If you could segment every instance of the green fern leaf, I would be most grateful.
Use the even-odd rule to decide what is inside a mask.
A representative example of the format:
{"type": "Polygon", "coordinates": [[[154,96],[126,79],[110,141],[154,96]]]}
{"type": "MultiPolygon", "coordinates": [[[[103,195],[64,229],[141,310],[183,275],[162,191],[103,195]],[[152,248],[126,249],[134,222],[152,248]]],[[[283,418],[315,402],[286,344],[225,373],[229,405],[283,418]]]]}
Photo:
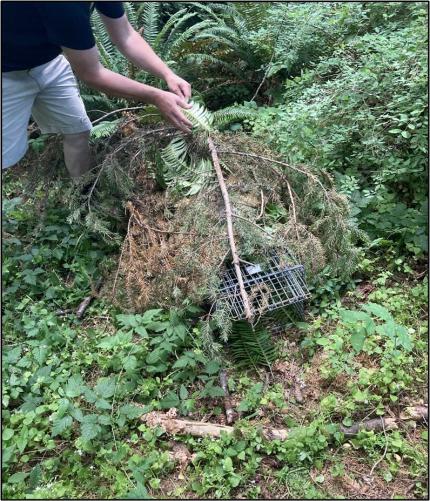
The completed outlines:
{"type": "Polygon", "coordinates": [[[236,363],[242,366],[246,366],[250,364],[255,367],[262,364],[270,369],[277,356],[277,351],[268,331],[263,326],[253,326],[245,321],[237,321],[233,325],[230,341],[229,339],[233,357],[236,363]]]}

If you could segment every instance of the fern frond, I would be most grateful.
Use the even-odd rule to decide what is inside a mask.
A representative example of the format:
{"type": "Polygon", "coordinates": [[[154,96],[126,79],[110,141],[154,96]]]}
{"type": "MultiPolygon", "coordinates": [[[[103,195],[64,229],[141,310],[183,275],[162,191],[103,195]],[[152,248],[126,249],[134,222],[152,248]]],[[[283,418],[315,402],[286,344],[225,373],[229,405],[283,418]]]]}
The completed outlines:
{"type": "Polygon", "coordinates": [[[161,2],[144,2],[138,13],[142,15],[143,25],[143,38],[147,41],[149,45],[153,46],[157,37],[159,30],[159,22],[161,6],[161,2]]]}
{"type": "Polygon", "coordinates": [[[228,16],[234,16],[237,12],[235,7],[229,3],[219,3],[208,5],[204,3],[200,2],[196,2],[192,5],[194,9],[199,9],[212,18],[218,23],[224,23],[224,18],[217,13],[222,13],[228,16]]]}
{"type": "Polygon", "coordinates": [[[134,2],[123,2],[125,12],[127,16],[128,20],[133,27],[133,28],[137,29],[138,27],[138,16],[135,4],[134,2]]]}
{"type": "Polygon", "coordinates": [[[184,14],[181,18],[179,18],[172,28],[167,38],[166,44],[167,52],[170,53],[170,48],[173,43],[174,42],[178,32],[181,27],[186,21],[195,16],[195,12],[190,12],[192,13],[188,13],[184,14]]]}
{"type": "Polygon", "coordinates": [[[231,336],[229,341],[232,353],[235,363],[241,366],[249,366],[250,364],[255,368],[260,365],[266,366],[270,369],[277,356],[277,350],[271,339],[269,332],[264,328],[260,326],[254,327],[246,321],[237,321],[233,325],[231,336]]]}
{"type": "Polygon", "coordinates": [[[188,146],[185,140],[180,135],[171,141],[166,147],[161,150],[161,157],[165,165],[167,170],[175,172],[186,169],[189,165],[185,162],[185,158],[188,150],[188,146]]]}
{"type": "Polygon", "coordinates": [[[204,29],[210,25],[210,21],[206,20],[197,23],[192,26],[176,37],[172,42],[167,52],[168,56],[169,56],[182,47],[182,44],[188,40],[197,32],[204,29]]]}
{"type": "Polygon", "coordinates": [[[186,61],[193,64],[198,65],[208,63],[214,65],[212,66],[217,66],[222,67],[226,69],[239,77],[243,77],[243,73],[239,67],[222,60],[210,54],[200,53],[190,53],[186,55],[186,61]]]}
{"type": "Polygon", "coordinates": [[[111,121],[103,121],[96,125],[92,128],[90,137],[92,141],[105,137],[107,137],[114,133],[118,128],[119,123],[123,119],[118,119],[111,121]]]}
{"type": "Polygon", "coordinates": [[[248,108],[236,106],[232,106],[213,112],[213,122],[216,127],[224,126],[234,121],[239,121],[253,118],[258,114],[255,110],[248,108]]]}
{"type": "Polygon", "coordinates": [[[157,35],[154,42],[154,47],[153,45],[154,50],[158,50],[162,42],[165,38],[167,34],[169,31],[181,17],[181,16],[187,12],[187,8],[185,8],[178,11],[173,15],[170,18],[164,25],[157,35]]]}
{"type": "Polygon", "coordinates": [[[188,109],[183,109],[183,112],[186,116],[192,123],[194,127],[208,133],[212,130],[213,116],[211,112],[201,105],[192,101],[192,108],[188,109]]]}

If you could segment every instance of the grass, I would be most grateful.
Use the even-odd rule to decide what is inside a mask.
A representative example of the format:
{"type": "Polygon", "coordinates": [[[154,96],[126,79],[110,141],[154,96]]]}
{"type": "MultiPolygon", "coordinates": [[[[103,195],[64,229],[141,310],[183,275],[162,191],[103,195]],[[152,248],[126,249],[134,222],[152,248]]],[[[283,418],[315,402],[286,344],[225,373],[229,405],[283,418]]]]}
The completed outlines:
{"type": "Polygon", "coordinates": [[[315,291],[315,304],[310,310],[306,324],[291,326],[277,341],[281,356],[273,368],[274,377],[267,381],[264,371],[238,370],[232,363],[228,367],[230,391],[236,408],[241,411],[237,436],[224,436],[217,440],[167,436],[162,430],[149,428],[138,419],[144,412],[174,407],[191,418],[224,423],[223,400],[217,377],[220,364],[206,356],[196,308],[169,311],[151,310],[137,314],[120,311],[107,300],[119,250],[115,244],[107,245],[75,224],[68,224],[62,199],[63,181],[25,197],[18,177],[8,172],[3,189],[3,437],[3,497],[19,499],[76,498],[278,498],[324,499],[357,497],[376,498],[425,498],[427,494],[427,430],[423,425],[410,422],[398,429],[384,433],[362,432],[348,441],[339,431],[337,425],[401,411],[405,406],[425,402],[427,390],[427,282],[422,272],[382,270],[382,261],[372,260],[373,268],[338,301],[333,300],[334,290],[315,291]],[[101,275],[105,278],[101,296],[89,308],[82,322],[72,314],[57,316],[58,309],[75,309],[101,275]],[[291,428],[291,436],[287,442],[265,441],[256,430],[259,424],[291,428]],[[362,323],[354,312],[366,313],[373,323],[360,338],[362,323]],[[369,304],[379,305],[383,319],[368,310],[369,304]]]}

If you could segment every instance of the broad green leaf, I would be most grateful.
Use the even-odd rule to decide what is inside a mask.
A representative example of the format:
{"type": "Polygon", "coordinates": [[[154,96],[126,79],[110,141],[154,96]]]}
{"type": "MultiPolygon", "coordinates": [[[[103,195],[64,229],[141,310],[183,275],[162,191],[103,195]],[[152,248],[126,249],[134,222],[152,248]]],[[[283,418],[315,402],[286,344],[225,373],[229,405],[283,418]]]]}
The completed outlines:
{"type": "Polygon", "coordinates": [[[132,338],[132,332],[118,332],[116,335],[103,338],[98,344],[97,347],[108,350],[112,349],[116,347],[123,347],[127,344],[131,342],[132,338]]]}
{"type": "Polygon", "coordinates": [[[161,309],[154,309],[145,311],[142,317],[142,323],[146,324],[147,323],[153,321],[155,317],[159,316],[160,314],[163,310],[161,309]]]}
{"type": "Polygon", "coordinates": [[[393,317],[387,309],[380,305],[375,303],[368,303],[362,306],[362,308],[368,312],[383,320],[388,321],[393,321],[393,317]]]}
{"type": "Polygon", "coordinates": [[[107,400],[103,399],[99,399],[95,402],[95,406],[99,409],[106,410],[111,410],[112,406],[107,400]]]}
{"type": "Polygon", "coordinates": [[[123,367],[126,372],[131,372],[136,368],[137,364],[137,359],[134,355],[130,355],[124,360],[123,367]]]}
{"type": "Polygon", "coordinates": [[[57,418],[60,418],[64,416],[70,405],[70,401],[67,399],[60,399],[58,408],[56,414],[57,414],[57,418]]]}
{"type": "Polygon", "coordinates": [[[68,381],[65,388],[65,392],[66,396],[71,398],[76,397],[82,394],[85,388],[82,377],[79,375],[73,375],[68,381]]]}
{"type": "Polygon", "coordinates": [[[233,470],[233,463],[231,458],[230,457],[226,457],[223,461],[222,459],[222,466],[224,470],[228,472],[232,472],[233,470]]]}
{"type": "Polygon", "coordinates": [[[13,437],[14,435],[14,430],[13,430],[10,428],[5,428],[2,433],[2,440],[6,441],[13,437]]]}
{"type": "Polygon", "coordinates": [[[195,367],[195,365],[196,365],[194,360],[191,359],[186,356],[182,356],[173,364],[173,368],[184,368],[188,366],[192,366],[193,362],[195,367]]]}
{"type": "Polygon", "coordinates": [[[166,330],[170,325],[170,323],[168,322],[158,322],[154,321],[152,322],[148,322],[145,326],[147,330],[150,330],[156,332],[160,332],[166,330]]]}
{"type": "Polygon", "coordinates": [[[219,386],[212,386],[208,388],[207,387],[206,391],[209,396],[214,398],[219,397],[224,397],[225,395],[225,393],[223,389],[219,386]]]}
{"type": "Polygon", "coordinates": [[[367,314],[365,312],[359,311],[347,310],[344,309],[340,310],[340,315],[343,321],[346,322],[351,323],[355,323],[358,321],[362,321],[367,322],[371,321],[371,317],[367,314]]]}
{"type": "Polygon", "coordinates": [[[111,420],[109,415],[100,415],[98,419],[98,423],[102,425],[107,425],[108,427],[111,423],[111,420]]]}
{"type": "Polygon", "coordinates": [[[360,352],[362,350],[366,336],[366,332],[364,328],[360,328],[360,329],[355,330],[351,336],[351,344],[353,348],[356,352],[360,352]]]}
{"type": "Polygon", "coordinates": [[[144,408],[129,404],[127,404],[120,407],[119,412],[125,416],[130,419],[134,419],[144,414],[145,413],[145,409],[144,408]]]}
{"type": "Polygon", "coordinates": [[[101,432],[101,428],[99,424],[97,424],[98,419],[99,415],[88,415],[84,417],[84,421],[81,424],[81,435],[83,439],[88,441],[94,438],[101,432]]]}
{"type": "Polygon", "coordinates": [[[171,391],[160,401],[160,407],[163,409],[169,409],[173,407],[178,407],[180,403],[178,396],[175,392],[171,391]]]}
{"type": "Polygon", "coordinates": [[[19,483],[26,479],[29,475],[29,473],[25,472],[17,472],[9,477],[8,482],[9,483],[19,483]]]}
{"type": "Polygon", "coordinates": [[[406,328],[402,326],[396,325],[395,332],[397,338],[396,340],[397,344],[401,345],[405,350],[410,351],[412,350],[412,342],[411,337],[406,328]]]}
{"type": "Polygon", "coordinates": [[[125,495],[124,499],[152,499],[149,495],[147,490],[143,484],[138,483],[136,487],[125,495]]]}
{"type": "Polygon", "coordinates": [[[59,419],[58,419],[53,422],[52,433],[52,437],[54,437],[60,434],[72,426],[73,420],[71,416],[65,416],[59,419]]]}
{"type": "Polygon", "coordinates": [[[217,361],[213,360],[212,360],[205,365],[205,371],[206,373],[211,375],[219,372],[220,368],[220,364],[217,361]]]}
{"type": "Polygon", "coordinates": [[[180,386],[179,395],[181,400],[184,400],[188,398],[188,391],[184,385],[183,384],[180,386]]]}
{"type": "Polygon", "coordinates": [[[134,328],[134,331],[138,334],[143,338],[148,338],[149,336],[145,327],[141,326],[138,326],[134,328]]]}
{"type": "Polygon", "coordinates": [[[106,377],[101,377],[98,381],[94,389],[97,394],[101,397],[104,398],[108,398],[112,396],[114,394],[116,385],[115,379],[111,377],[110,378],[106,377]]]}
{"type": "Polygon", "coordinates": [[[137,327],[138,325],[138,321],[135,314],[119,314],[115,316],[119,323],[125,327],[137,327]]]}

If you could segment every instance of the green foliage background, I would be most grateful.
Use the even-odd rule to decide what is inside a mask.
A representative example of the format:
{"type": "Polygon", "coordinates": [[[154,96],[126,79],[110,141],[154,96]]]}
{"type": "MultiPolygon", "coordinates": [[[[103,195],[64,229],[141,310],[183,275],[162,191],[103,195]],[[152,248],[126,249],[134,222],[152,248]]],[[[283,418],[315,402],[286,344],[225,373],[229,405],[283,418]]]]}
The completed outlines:
{"type": "MultiPolygon", "coordinates": [[[[427,6],[424,2],[286,3],[147,2],[126,5],[131,21],[179,73],[192,82],[195,99],[215,110],[231,105],[245,117],[225,124],[225,130],[241,130],[276,149],[291,163],[303,163],[334,176],[339,190],[348,196],[356,223],[369,237],[363,240],[357,272],[346,284],[326,268],[314,288],[306,323],[287,323],[287,335],[271,341],[264,335],[265,355],[252,370],[239,367],[247,343],[224,346],[225,360],[215,360],[207,355],[207,335],[199,321],[200,309],[189,304],[176,311],[149,310],[136,316],[116,309],[105,298],[94,301],[82,323],[72,313],[101,276],[117,268],[118,244],[106,242],[77,222],[67,222],[66,196],[71,191],[61,176],[27,193],[24,174],[6,173],[3,188],[2,290],[3,296],[2,405],[3,497],[13,499],[192,497],[233,498],[289,497],[318,499],[351,495],[333,480],[363,481],[349,464],[377,476],[380,498],[402,495],[427,498],[427,431],[419,426],[380,433],[363,431],[349,441],[339,431],[338,422],[348,426],[365,418],[385,415],[426,399],[428,364],[427,321],[428,285],[424,261],[427,255],[427,6]],[[197,419],[222,420],[224,393],[217,380],[221,361],[229,370],[229,389],[241,413],[236,436],[223,436],[219,439],[176,438],[194,454],[184,473],[170,458],[171,437],[138,421],[145,412],[176,407],[181,415],[197,419]],[[308,395],[304,403],[290,393],[285,376],[266,385],[263,367],[272,366],[274,357],[291,367],[300,367],[302,377],[320,393],[308,395]],[[292,430],[288,442],[265,441],[257,430],[263,422],[292,430]],[[58,309],[73,311],[60,316],[58,309]]],[[[101,24],[94,18],[94,27],[104,65],[155,86],[162,84],[127,64],[110,44],[101,24]]],[[[91,119],[129,104],[81,88],[91,119]]],[[[123,119],[113,114],[95,130],[94,145],[111,137],[123,119]]],[[[42,136],[30,140],[35,152],[43,149],[47,139],[42,136]]],[[[274,205],[268,209],[276,221],[286,216],[274,205]]]]}

